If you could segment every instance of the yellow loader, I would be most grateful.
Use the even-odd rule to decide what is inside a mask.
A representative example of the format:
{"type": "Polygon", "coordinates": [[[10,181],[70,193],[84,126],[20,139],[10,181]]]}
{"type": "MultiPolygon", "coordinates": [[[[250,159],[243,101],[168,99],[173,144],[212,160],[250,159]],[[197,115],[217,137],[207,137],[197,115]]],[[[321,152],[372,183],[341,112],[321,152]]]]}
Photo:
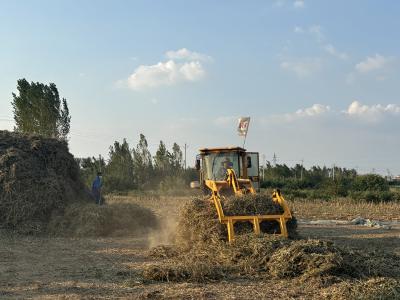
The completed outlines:
{"type": "Polygon", "coordinates": [[[287,222],[293,219],[289,208],[279,189],[272,192],[272,200],[281,206],[283,213],[271,215],[245,215],[225,216],[221,203],[222,197],[233,195],[238,196],[249,194],[256,194],[260,190],[259,169],[259,154],[256,152],[246,152],[246,150],[240,147],[225,147],[223,148],[208,148],[200,149],[200,153],[196,156],[196,168],[200,174],[200,181],[191,183],[191,188],[198,188],[202,189],[204,193],[210,196],[209,200],[214,203],[218,216],[219,221],[227,226],[228,238],[229,242],[233,241],[235,236],[234,228],[234,224],[238,222],[251,222],[255,234],[260,234],[260,223],[264,221],[271,221],[279,223],[279,232],[283,237],[288,237],[287,222]]]}

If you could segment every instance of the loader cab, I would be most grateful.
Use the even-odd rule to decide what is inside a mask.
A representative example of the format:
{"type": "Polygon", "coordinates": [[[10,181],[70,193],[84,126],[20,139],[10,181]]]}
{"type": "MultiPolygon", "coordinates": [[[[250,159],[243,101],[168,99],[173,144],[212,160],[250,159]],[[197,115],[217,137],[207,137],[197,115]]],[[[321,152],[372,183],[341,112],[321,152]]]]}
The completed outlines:
{"type": "Polygon", "coordinates": [[[251,179],[254,188],[258,191],[259,189],[259,161],[257,152],[246,152],[246,150],[240,147],[227,147],[225,148],[206,148],[200,149],[200,153],[196,158],[196,167],[200,172],[200,186],[203,185],[205,180],[212,180],[216,181],[225,180],[226,172],[227,168],[230,168],[234,170],[238,178],[243,179],[251,179]]]}

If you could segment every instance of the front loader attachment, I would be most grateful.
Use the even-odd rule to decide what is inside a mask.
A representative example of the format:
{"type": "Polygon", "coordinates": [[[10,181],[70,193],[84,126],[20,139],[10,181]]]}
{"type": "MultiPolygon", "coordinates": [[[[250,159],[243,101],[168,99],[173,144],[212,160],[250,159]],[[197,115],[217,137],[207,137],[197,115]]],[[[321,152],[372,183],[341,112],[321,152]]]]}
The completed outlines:
{"type": "Polygon", "coordinates": [[[238,215],[230,216],[225,215],[221,201],[222,197],[220,192],[230,190],[234,196],[242,196],[248,194],[256,194],[251,182],[249,179],[238,179],[235,174],[234,170],[228,168],[226,180],[219,181],[211,180],[206,180],[205,184],[212,192],[210,199],[214,204],[217,211],[219,221],[227,226],[228,240],[230,242],[234,240],[235,236],[234,224],[240,222],[247,222],[251,223],[255,234],[261,234],[260,224],[264,221],[275,222],[279,225],[279,234],[286,238],[289,237],[287,222],[293,218],[286,202],[279,190],[274,191],[272,195],[272,201],[277,204],[282,208],[283,213],[279,214],[238,215]]]}

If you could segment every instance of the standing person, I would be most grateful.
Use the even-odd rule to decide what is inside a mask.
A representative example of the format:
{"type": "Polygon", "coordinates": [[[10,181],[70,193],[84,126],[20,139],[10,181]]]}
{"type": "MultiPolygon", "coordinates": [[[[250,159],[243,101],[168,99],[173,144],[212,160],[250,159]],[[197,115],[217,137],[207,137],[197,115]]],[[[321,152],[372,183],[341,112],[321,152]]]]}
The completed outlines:
{"type": "Polygon", "coordinates": [[[101,198],[102,177],[102,173],[98,171],[97,175],[92,184],[92,193],[95,199],[97,205],[102,205],[101,198]]]}

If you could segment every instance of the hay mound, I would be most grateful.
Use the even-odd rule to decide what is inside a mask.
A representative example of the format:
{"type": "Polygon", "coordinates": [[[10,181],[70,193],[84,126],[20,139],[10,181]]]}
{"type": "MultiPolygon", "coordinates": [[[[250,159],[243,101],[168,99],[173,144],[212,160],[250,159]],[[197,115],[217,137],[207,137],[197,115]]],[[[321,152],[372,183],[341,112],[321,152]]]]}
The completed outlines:
{"type": "Polygon", "coordinates": [[[269,273],[274,277],[279,278],[301,277],[304,279],[312,277],[316,277],[330,275],[346,276],[359,278],[363,275],[360,271],[360,268],[355,266],[349,261],[350,253],[336,247],[333,243],[316,240],[299,240],[279,249],[273,253],[268,264],[269,273]]]}
{"type": "Polygon", "coordinates": [[[189,201],[181,208],[176,235],[176,242],[181,247],[189,249],[193,247],[200,247],[205,244],[215,244],[227,239],[227,234],[226,227],[219,222],[215,207],[212,203],[201,198],[193,198],[189,201]]]}
{"type": "MultiPolygon", "coordinates": [[[[185,248],[200,247],[203,245],[216,244],[227,240],[227,232],[226,225],[219,223],[218,216],[214,204],[202,198],[193,198],[181,208],[177,230],[176,243],[185,248]]],[[[241,215],[270,214],[283,213],[282,208],[267,196],[253,195],[248,195],[243,197],[223,198],[222,203],[225,214],[230,215],[241,215]]],[[[261,231],[267,233],[279,233],[280,229],[279,224],[274,221],[269,222],[260,222],[261,231]]],[[[235,234],[239,235],[253,232],[253,226],[249,223],[239,222],[235,224],[235,234]]],[[[297,237],[297,223],[295,217],[287,222],[287,226],[289,237],[297,237]]]]}
{"type": "Polygon", "coordinates": [[[54,215],[48,226],[48,231],[54,235],[88,237],[132,235],[140,235],[147,234],[150,230],[158,228],[159,224],[156,216],[151,210],[133,203],[112,203],[108,205],[99,206],[94,204],[88,204],[76,203],[67,207],[63,215],[54,215]]]}
{"type": "Polygon", "coordinates": [[[273,201],[272,197],[266,195],[260,194],[249,194],[243,196],[237,197],[233,197],[223,198],[221,202],[225,215],[229,216],[242,215],[255,215],[278,214],[282,214],[283,210],[281,206],[273,201]]]}
{"type": "Polygon", "coordinates": [[[13,229],[25,232],[40,231],[44,229],[54,210],[62,210],[70,203],[78,200],[91,201],[90,197],[79,177],[79,170],[73,156],[69,153],[67,143],[54,139],[31,135],[24,135],[0,130],[0,227],[9,229],[13,229]]]}
{"type": "Polygon", "coordinates": [[[268,235],[260,236],[244,235],[239,237],[230,245],[226,243],[210,244],[208,248],[193,248],[188,251],[178,247],[175,255],[156,265],[149,265],[142,274],[146,280],[165,281],[177,281],[200,282],[214,280],[246,278],[257,278],[261,280],[298,278],[302,281],[315,280],[330,283],[339,281],[369,278],[380,276],[399,278],[400,274],[399,257],[386,257],[382,259],[376,259],[380,256],[368,253],[359,253],[336,247],[332,242],[316,240],[300,240],[294,241],[268,235]],[[391,270],[387,270],[389,265],[391,270]]]}

